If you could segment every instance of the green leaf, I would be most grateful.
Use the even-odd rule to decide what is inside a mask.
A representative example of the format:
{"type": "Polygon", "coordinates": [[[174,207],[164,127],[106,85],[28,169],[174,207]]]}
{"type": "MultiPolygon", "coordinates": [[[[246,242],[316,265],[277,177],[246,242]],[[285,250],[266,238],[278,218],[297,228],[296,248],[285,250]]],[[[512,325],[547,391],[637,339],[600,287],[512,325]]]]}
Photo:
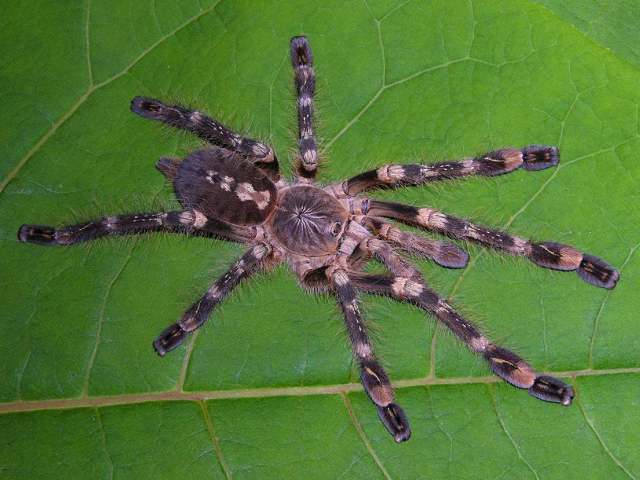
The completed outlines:
{"type": "Polygon", "coordinates": [[[537,478],[640,478],[640,386],[640,345],[636,317],[640,300],[634,289],[640,280],[639,237],[640,61],[637,2],[524,1],[286,2],[263,4],[224,1],[142,2],[93,0],[87,4],[5,4],[1,34],[3,107],[0,111],[0,257],[3,285],[0,346],[0,478],[537,478]],[[153,165],[161,155],[183,156],[199,142],[130,114],[128,101],[137,94],[195,104],[238,129],[272,142],[286,168],[293,154],[295,121],[287,41],[297,34],[309,35],[318,73],[318,130],[324,147],[322,181],[335,181],[384,163],[456,159],[507,146],[543,143],[561,146],[560,168],[384,192],[379,197],[434,207],[529,237],[568,243],[606,259],[622,271],[620,283],[612,292],[591,287],[572,274],[549,271],[470,246],[473,261],[464,271],[444,270],[426,262],[418,262],[428,281],[498,341],[517,350],[539,369],[567,378],[578,391],[570,409],[540,402],[490,376],[485,365],[416,308],[366,296],[362,301],[379,350],[412,424],[412,440],[395,445],[359,386],[338,312],[331,298],[304,294],[284,266],[255,280],[232,295],[191,342],[160,360],[150,344],[242,251],[242,247],[206,239],[161,235],[107,239],[71,248],[44,248],[15,241],[21,223],[63,224],[115,212],[169,208],[176,202],[153,165]]]}

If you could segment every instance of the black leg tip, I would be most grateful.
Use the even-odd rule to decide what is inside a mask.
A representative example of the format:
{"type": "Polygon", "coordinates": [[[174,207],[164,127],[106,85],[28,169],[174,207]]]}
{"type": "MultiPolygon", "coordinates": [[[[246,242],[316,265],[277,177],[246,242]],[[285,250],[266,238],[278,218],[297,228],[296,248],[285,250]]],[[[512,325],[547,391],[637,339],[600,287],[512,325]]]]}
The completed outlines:
{"type": "Polygon", "coordinates": [[[158,100],[146,97],[137,96],[132,99],[130,107],[131,111],[145,118],[154,119],[158,119],[162,117],[162,113],[165,107],[163,103],[158,100]]]}
{"type": "Polygon", "coordinates": [[[162,357],[167,353],[178,347],[186,338],[188,332],[184,330],[177,324],[173,324],[163,331],[153,343],[153,347],[157,354],[162,357]]]}
{"type": "Polygon", "coordinates": [[[467,266],[469,259],[469,254],[454,244],[443,243],[433,258],[436,263],[446,268],[457,269],[465,268],[467,266]]]}
{"type": "Polygon", "coordinates": [[[574,391],[571,386],[553,377],[545,375],[540,375],[535,380],[533,385],[528,390],[529,394],[541,400],[549,402],[560,403],[565,406],[569,406],[574,398],[574,391]]]}
{"type": "Polygon", "coordinates": [[[522,169],[535,171],[549,168],[558,165],[559,161],[559,150],[556,146],[536,145],[531,145],[522,149],[523,159],[522,169]]]}
{"type": "Polygon", "coordinates": [[[598,287],[608,289],[612,289],[616,286],[620,276],[619,271],[614,268],[601,259],[592,255],[584,254],[582,261],[577,270],[578,275],[586,282],[598,287]]]}
{"type": "Polygon", "coordinates": [[[25,243],[31,243],[43,245],[52,245],[56,244],[55,230],[53,227],[38,225],[22,225],[19,229],[17,235],[18,241],[25,243]]]}
{"type": "Polygon", "coordinates": [[[411,430],[406,416],[401,407],[393,403],[391,403],[386,406],[377,406],[378,415],[388,432],[393,436],[395,441],[399,443],[409,440],[411,434],[411,430]]]}
{"type": "Polygon", "coordinates": [[[158,356],[163,357],[166,355],[167,351],[164,347],[162,343],[159,339],[158,339],[153,342],[153,346],[154,350],[158,355],[158,356]]]}
{"type": "Polygon", "coordinates": [[[290,43],[291,55],[291,59],[293,67],[304,66],[312,66],[313,62],[313,59],[309,43],[305,36],[296,36],[291,38],[290,43]]]}

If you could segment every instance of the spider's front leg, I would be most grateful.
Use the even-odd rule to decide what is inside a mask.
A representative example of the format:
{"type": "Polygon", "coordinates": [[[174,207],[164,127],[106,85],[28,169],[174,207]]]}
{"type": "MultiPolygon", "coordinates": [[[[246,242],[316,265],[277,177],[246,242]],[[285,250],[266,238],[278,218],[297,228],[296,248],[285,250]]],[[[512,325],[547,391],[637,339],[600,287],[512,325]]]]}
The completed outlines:
{"type": "Polygon", "coordinates": [[[423,282],[404,277],[380,275],[358,274],[351,273],[350,277],[357,288],[366,292],[386,296],[398,300],[412,303],[434,316],[441,322],[473,351],[483,356],[494,373],[515,387],[528,390],[529,394],[541,400],[569,405],[575,395],[571,386],[554,377],[539,374],[524,360],[513,352],[495,344],[486,337],[471,323],[465,319],[442,298],[423,282]]]}
{"type": "Polygon", "coordinates": [[[411,433],[408,421],[401,407],[394,403],[395,396],[386,373],[376,358],[358,307],[356,292],[346,272],[339,267],[328,272],[328,276],[334,288],[340,306],[343,312],[354,356],[359,363],[360,367],[361,382],[368,396],[376,406],[380,418],[385,427],[394,438],[396,442],[403,442],[410,438],[411,433]]]}
{"type": "Polygon", "coordinates": [[[384,165],[375,170],[368,171],[351,178],[343,183],[343,190],[350,195],[355,195],[364,191],[380,187],[390,187],[412,185],[419,185],[436,181],[466,177],[474,175],[483,176],[493,176],[505,174],[520,168],[527,170],[541,170],[557,165],[559,161],[559,153],[557,147],[542,145],[531,145],[519,149],[509,148],[489,152],[474,158],[460,161],[452,161],[433,164],[384,165]]]}
{"type": "Polygon", "coordinates": [[[203,296],[186,311],[178,322],[166,328],[153,343],[153,347],[161,357],[178,346],[186,339],[188,335],[203,325],[209,317],[214,308],[241,282],[260,270],[271,251],[271,247],[262,243],[254,246],[249,250],[223,275],[211,286],[203,296]]]}
{"type": "Polygon", "coordinates": [[[453,238],[475,242],[491,248],[527,258],[538,266],[561,271],[577,271],[578,275],[586,282],[601,288],[611,289],[615,287],[619,278],[619,272],[606,262],[598,257],[582,252],[571,246],[552,242],[543,242],[535,243],[523,238],[472,223],[467,220],[448,215],[431,208],[421,208],[390,202],[370,200],[368,214],[395,219],[408,224],[439,232],[453,238]]]}
{"type": "Polygon", "coordinates": [[[313,57],[308,40],[303,36],[291,38],[291,59],[294,70],[297,99],[298,129],[298,141],[299,157],[297,161],[296,172],[298,177],[312,181],[316,176],[318,164],[316,142],[313,123],[315,84],[315,74],[313,66],[313,57]]]}

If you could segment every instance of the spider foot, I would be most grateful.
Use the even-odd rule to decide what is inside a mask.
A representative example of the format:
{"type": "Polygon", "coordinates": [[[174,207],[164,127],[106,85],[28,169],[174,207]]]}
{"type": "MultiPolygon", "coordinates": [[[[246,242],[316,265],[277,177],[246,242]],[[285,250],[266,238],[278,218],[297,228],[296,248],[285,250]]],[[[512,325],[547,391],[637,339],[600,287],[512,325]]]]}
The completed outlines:
{"type": "Polygon", "coordinates": [[[555,166],[559,163],[559,149],[553,146],[539,145],[531,145],[522,149],[523,164],[522,168],[526,170],[540,170],[555,166]]]}
{"type": "Polygon", "coordinates": [[[290,45],[291,51],[291,59],[294,68],[300,66],[311,66],[313,63],[313,59],[309,43],[306,37],[302,36],[291,37],[290,45]]]}
{"type": "Polygon", "coordinates": [[[585,253],[581,262],[577,270],[578,275],[586,282],[601,288],[612,289],[616,286],[620,274],[617,270],[599,258],[585,253]]]}
{"type": "Polygon", "coordinates": [[[166,105],[158,100],[146,97],[136,96],[131,100],[131,110],[135,113],[145,118],[156,120],[164,121],[167,119],[171,118],[171,113],[173,116],[180,115],[179,111],[175,109],[171,109],[166,105]]]}
{"type": "Polygon", "coordinates": [[[545,375],[539,375],[535,380],[533,384],[528,390],[529,394],[544,401],[559,403],[566,406],[570,405],[574,396],[574,391],[571,386],[553,377],[545,375]]]}
{"type": "Polygon", "coordinates": [[[447,268],[465,268],[468,263],[469,258],[469,254],[454,244],[442,242],[434,253],[433,260],[440,265],[447,268]]]}
{"type": "Polygon", "coordinates": [[[567,271],[577,270],[578,275],[586,282],[601,288],[611,289],[615,287],[619,278],[619,272],[603,260],[595,256],[583,253],[576,249],[570,246],[552,242],[541,242],[543,243],[533,244],[530,257],[533,262],[543,267],[553,269],[567,271]]]}
{"type": "MultiPolygon", "coordinates": [[[[541,145],[531,145],[518,149],[510,148],[493,151],[477,157],[471,162],[475,164],[476,173],[480,175],[489,176],[503,175],[519,168],[527,170],[542,170],[559,164],[559,152],[557,147],[541,145]]],[[[450,167],[457,166],[464,168],[466,162],[453,162],[450,167]]]]}
{"type": "Polygon", "coordinates": [[[167,353],[177,347],[186,339],[188,332],[183,329],[179,324],[173,324],[164,330],[153,343],[153,346],[158,355],[162,357],[167,353]]]}
{"type": "Polygon", "coordinates": [[[391,403],[385,406],[377,406],[378,415],[387,430],[394,438],[397,443],[403,442],[409,439],[411,435],[411,432],[408,420],[404,412],[400,406],[393,403],[391,403]]]}
{"type": "Polygon", "coordinates": [[[43,245],[54,245],[58,243],[55,235],[56,230],[53,227],[40,225],[22,225],[18,231],[18,240],[21,242],[31,243],[43,245]]]}

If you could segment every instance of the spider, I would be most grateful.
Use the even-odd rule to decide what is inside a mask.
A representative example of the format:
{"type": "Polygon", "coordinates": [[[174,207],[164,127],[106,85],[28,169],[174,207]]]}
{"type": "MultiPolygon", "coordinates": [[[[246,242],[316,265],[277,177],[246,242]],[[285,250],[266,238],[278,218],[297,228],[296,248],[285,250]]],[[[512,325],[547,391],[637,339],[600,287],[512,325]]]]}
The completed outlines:
{"type": "Polygon", "coordinates": [[[368,198],[361,194],[377,188],[411,186],[475,175],[495,176],[521,169],[535,171],[558,165],[559,148],[541,145],[501,149],[469,159],[425,165],[386,165],[337,183],[322,186],[315,181],[318,165],[318,154],[313,125],[315,82],[312,51],[304,35],[291,38],[290,49],[297,96],[298,152],[295,162],[295,177],[291,182],[281,176],[275,151],[260,141],[240,136],[204,113],[144,97],[134,97],[130,110],[139,115],[195,134],[209,145],[188,155],[183,161],[162,157],[155,166],[171,182],[182,209],[177,211],[116,215],[60,228],[38,225],[22,225],[17,233],[19,241],[45,245],[70,245],[110,235],[136,234],[159,231],[208,236],[246,244],[250,248],[173,324],[160,333],[152,345],[160,357],[179,346],[208,319],[213,310],[235,287],[259,271],[286,261],[306,291],[334,295],[341,309],[363,388],[376,408],[381,422],[397,442],[407,441],[412,435],[407,417],[396,401],[391,382],[377,359],[359,308],[358,291],[372,293],[415,305],[437,318],[474,352],[483,357],[497,377],[541,400],[570,405],[575,394],[571,386],[556,378],[539,373],[517,354],[494,343],[427,285],[418,269],[406,260],[402,253],[420,256],[448,268],[465,268],[469,254],[454,244],[430,239],[403,230],[389,220],[437,232],[458,240],[466,240],[513,255],[525,257],[540,267],[575,272],[586,282],[609,290],[615,287],[620,273],[601,259],[567,245],[551,242],[534,242],[448,215],[429,207],[422,208],[368,198]],[[383,264],[388,274],[365,274],[363,267],[371,258],[383,264]]]}

